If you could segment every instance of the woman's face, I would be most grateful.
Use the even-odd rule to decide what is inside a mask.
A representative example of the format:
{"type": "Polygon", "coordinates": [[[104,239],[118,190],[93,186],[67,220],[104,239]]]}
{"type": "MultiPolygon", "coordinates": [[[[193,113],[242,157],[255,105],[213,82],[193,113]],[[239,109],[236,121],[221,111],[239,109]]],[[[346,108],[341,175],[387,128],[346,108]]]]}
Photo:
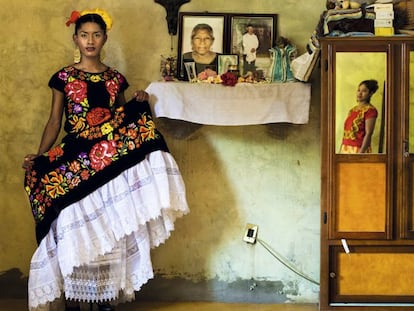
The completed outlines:
{"type": "Polygon", "coordinates": [[[369,100],[371,96],[371,94],[369,90],[365,84],[360,84],[358,88],[356,94],[357,100],[358,102],[362,102],[366,103],[370,101],[369,100]]]}
{"type": "Polygon", "coordinates": [[[105,33],[97,23],[88,22],[81,25],[77,32],[74,36],[73,39],[75,43],[79,48],[82,56],[89,57],[94,57],[99,56],[102,48],[106,41],[107,37],[105,33]]]}
{"type": "Polygon", "coordinates": [[[208,53],[209,52],[214,41],[208,31],[204,30],[199,30],[195,35],[192,40],[192,47],[193,51],[200,55],[204,55],[208,53]]]}

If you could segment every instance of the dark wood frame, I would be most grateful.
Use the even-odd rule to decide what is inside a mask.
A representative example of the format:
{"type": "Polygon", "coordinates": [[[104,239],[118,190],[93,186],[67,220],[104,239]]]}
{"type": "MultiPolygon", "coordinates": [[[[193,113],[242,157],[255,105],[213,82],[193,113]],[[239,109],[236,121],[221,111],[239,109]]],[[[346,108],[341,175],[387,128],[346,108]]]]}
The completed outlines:
{"type": "Polygon", "coordinates": [[[239,54],[239,64],[244,65],[244,58],[242,44],[242,37],[246,32],[246,28],[248,24],[251,24],[254,28],[259,41],[259,46],[257,50],[256,61],[256,68],[265,71],[270,70],[271,62],[271,56],[269,49],[273,48],[276,44],[277,36],[277,14],[251,14],[240,13],[236,14],[229,14],[228,49],[230,54],[239,54]]]}
{"type": "Polygon", "coordinates": [[[246,26],[251,23],[254,26],[256,35],[257,35],[260,43],[257,54],[261,57],[265,56],[270,58],[269,49],[275,46],[277,38],[277,22],[278,14],[252,14],[238,13],[236,14],[229,14],[228,23],[228,49],[231,54],[242,54],[240,45],[242,36],[245,32],[246,26]]]}
{"type": "Polygon", "coordinates": [[[191,47],[190,42],[192,28],[199,23],[205,23],[210,25],[213,29],[215,39],[213,46],[216,52],[220,54],[226,53],[227,19],[227,14],[223,13],[214,13],[192,12],[180,12],[179,15],[178,51],[177,60],[177,75],[178,79],[185,79],[185,71],[182,54],[192,50],[187,47],[191,47]]]}
{"type": "MultiPolygon", "coordinates": [[[[342,263],[338,261],[338,256],[345,251],[341,244],[341,239],[345,238],[350,249],[350,259],[358,253],[412,253],[414,249],[413,207],[414,154],[412,150],[405,155],[407,139],[409,135],[410,109],[409,65],[414,53],[414,37],[395,37],[349,38],[321,38],[321,149],[321,254],[320,297],[319,306],[321,311],[358,311],[362,309],[375,311],[406,310],[412,309],[414,294],[388,295],[364,295],[344,294],[340,295],[341,277],[337,272],[342,263]],[[379,154],[356,155],[336,154],[335,110],[336,70],[335,54],[339,51],[361,52],[380,51],[387,53],[387,65],[384,127],[385,153],[379,154]],[[337,164],[346,162],[353,163],[376,162],[387,165],[386,187],[387,218],[384,232],[338,232],[336,224],[336,196],[337,164]],[[361,307],[365,303],[371,304],[361,307]],[[405,303],[410,306],[401,305],[405,303]]],[[[392,269],[390,263],[384,262],[382,269],[392,269]]]]}
{"type": "Polygon", "coordinates": [[[213,29],[215,38],[215,52],[222,54],[239,54],[238,61],[239,65],[242,60],[242,51],[233,45],[234,40],[239,40],[240,36],[244,33],[244,28],[250,23],[258,30],[258,34],[260,45],[258,49],[258,59],[267,60],[268,58],[270,64],[270,54],[269,49],[276,45],[277,35],[278,31],[277,27],[278,15],[274,14],[225,13],[195,12],[180,12],[179,17],[177,59],[177,79],[185,79],[185,69],[183,63],[183,54],[189,51],[191,31],[195,24],[200,23],[206,23],[211,25],[213,29]],[[220,19],[220,27],[215,23],[220,19]]]}

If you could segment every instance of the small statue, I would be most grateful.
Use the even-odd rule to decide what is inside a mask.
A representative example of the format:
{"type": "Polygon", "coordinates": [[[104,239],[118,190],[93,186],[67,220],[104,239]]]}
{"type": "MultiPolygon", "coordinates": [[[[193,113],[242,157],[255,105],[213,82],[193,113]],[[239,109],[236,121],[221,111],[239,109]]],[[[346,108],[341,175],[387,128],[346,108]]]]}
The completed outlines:
{"type": "Polygon", "coordinates": [[[276,43],[276,46],[270,49],[271,59],[272,61],[270,78],[272,82],[287,82],[294,81],[295,79],[292,72],[290,67],[291,61],[295,58],[297,54],[297,50],[295,46],[290,42],[290,40],[284,37],[279,37],[276,43]]]}

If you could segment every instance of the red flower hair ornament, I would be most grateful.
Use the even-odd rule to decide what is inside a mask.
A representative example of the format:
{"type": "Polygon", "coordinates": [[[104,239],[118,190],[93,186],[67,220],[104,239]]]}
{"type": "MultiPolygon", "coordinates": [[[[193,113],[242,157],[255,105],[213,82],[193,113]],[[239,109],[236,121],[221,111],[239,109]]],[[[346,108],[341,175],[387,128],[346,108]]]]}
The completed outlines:
{"type": "Polygon", "coordinates": [[[69,18],[66,22],[66,26],[70,26],[71,24],[75,24],[80,17],[87,14],[97,14],[101,16],[105,23],[108,31],[111,29],[112,25],[112,19],[108,13],[105,10],[97,8],[97,9],[90,10],[76,11],[72,11],[72,12],[69,18]]]}

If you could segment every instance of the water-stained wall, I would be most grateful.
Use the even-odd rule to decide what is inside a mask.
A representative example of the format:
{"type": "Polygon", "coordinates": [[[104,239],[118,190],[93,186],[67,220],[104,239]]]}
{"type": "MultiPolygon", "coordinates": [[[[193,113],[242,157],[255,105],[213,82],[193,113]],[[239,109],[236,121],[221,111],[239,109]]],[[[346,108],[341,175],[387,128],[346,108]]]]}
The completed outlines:
{"type": "MultiPolygon", "coordinates": [[[[260,125],[233,127],[204,126],[197,128],[181,122],[158,122],[181,169],[187,188],[191,213],[176,223],[176,229],[167,243],[153,251],[153,264],[158,276],[141,291],[143,296],[152,296],[155,289],[167,287],[174,290],[157,292],[157,299],[200,300],[317,302],[318,286],[289,269],[274,257],[277,253],[316,282],[319,278],[319,197],[320,190],[319,123],[319,76],[317,72],[312,75],[312,99],[309,125],[260,125]],[[271,251],[259,243],[252,245],[241,241],[246,222],[259,225],[259,238],[269,246],[271,251]],[[191,130],[192,134],[184,139],[183,133],[191,130]]],[[[44,125],[48,117],[51,91],[46,87],[51,74],[63,66],[72,62],[73,46],[71,39],[73,29],[64,25],[72,10],[99,7],[105,8],[113,16],[114,22],[106,48],[105,62],[117,68],[126,75],[131,86],[127,93],[128,98],[135,89],[147,87],[151,81],[158,80],[161,56],[177,53],[177,35],[172,38],[173,52],[165,18],[165,9],[153,1],[124,0],[54,1],[0,0],[0,120],[0,211],[1,215],[0,238],[0,298],[25,296],[25,288],[31,256],[36,247],[33,221],[23,186],[23,172],[21,165],[24,154],[36,152],[44,125]]],[[[278,13],[278,34],[293,40],[301,54],[324,8],[324,1],[309,1],[241,0],[233,1],[213,0],[207,1],[193,0],[181,7],[181,11],[193,12],[278,13]]]]}

